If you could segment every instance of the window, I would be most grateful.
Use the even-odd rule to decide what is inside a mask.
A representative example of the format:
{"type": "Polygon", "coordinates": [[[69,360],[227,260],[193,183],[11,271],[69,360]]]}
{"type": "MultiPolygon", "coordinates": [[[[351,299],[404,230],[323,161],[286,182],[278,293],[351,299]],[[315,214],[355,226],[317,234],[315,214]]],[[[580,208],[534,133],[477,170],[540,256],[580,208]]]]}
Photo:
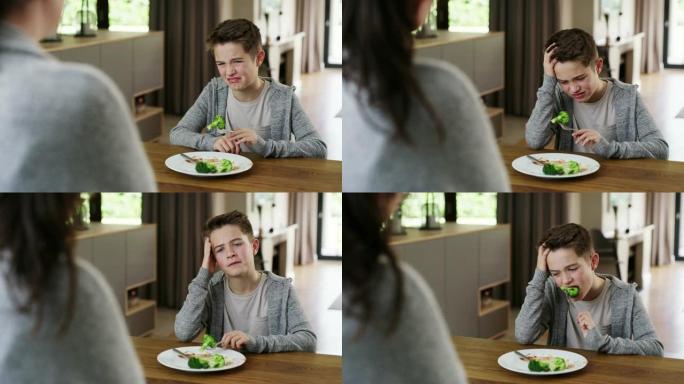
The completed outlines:
{"type": "Polygon", "coordinates": [[[684,0],[665,0],[665,18],[664,57],[665,66],[675,68],[684,68],[684,0]]]}
{"type": "Polygon", "coordinates": [[[684,261],[684,221],[682,213],[683,207],[683,193],[677,193],[676,196],[675,224],[675,231],[674,250],[675,256],[677,261],[684,261]]]}
{"type": "Polygon", "coordinates": [[[139,225],[142,221],[142,193],[101,193],[101,202],[102,224],[128,224],[139,225]]]}
{"type": "MultiPolygon", "coordinates": [[[[496,193],[456,193],[457,219],[456,223],[463,224],[493,225],[497,223],[496,217],[497,203],[496,193]]],[[[402,204],[402,222],[405,227],[420,227],[424,223],[426,211],[425,205],[428,198],[432,201],[434,194],[435,210],[439,224],[445,222],[444,216],[445,202],[443,193],[411,193],[406,198],[402,204]]]]}
{"type": "Polygon", "coordinates": [[[318,253],[320,258],[338,258],[342,256],[342,193],[320,193],[318,201],[318,253]]]}
{"type": "Polygon", "coordinates": [[[326,0],[326,9],[325,32],[326,37],[325,46],[325,63],[327,67],[338,67],[342,65],[342,0],[326,0]]]}
{"type": "MultiPolygon", "coordinates": [[[[490,0],[448,0],[449,30],[456,32],[489,32],[489,4],[490,0]]],[[[436,12],[436,0],[433,4],[433,11],[436,12]]]]}
{"type": "Polygon", "coordinates": [[[145,32],[149,31],[149,11],[150,9],[149,0],[109,0],[109,20],[110,26],[109,30],[114,31],[141,32],[145,32]]]}
{"type": "MultiPolygon", "coordinates": [[[[121,31],[144,32],[149,31],[149,0],[108,0],[109,31],[121,31]]],[[[64,5],[62,17],[60,24],[58,28],[58,33],[65,34],[74,34],[80,29],[80,21],[77,13],[81,10],[82,0],[64,0],[64,5]]],[[[96,13],[97,5],[97,0],[90,0],[88,5],[91,12],[96,13]]],[[[96,20],[92,23],[96,24],[96,20]]]]}

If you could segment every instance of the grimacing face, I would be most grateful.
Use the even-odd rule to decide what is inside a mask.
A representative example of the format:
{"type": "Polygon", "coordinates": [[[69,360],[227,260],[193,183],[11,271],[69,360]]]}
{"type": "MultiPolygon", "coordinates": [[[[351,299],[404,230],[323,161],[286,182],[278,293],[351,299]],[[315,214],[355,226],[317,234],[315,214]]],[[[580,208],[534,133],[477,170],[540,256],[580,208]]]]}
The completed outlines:
{"type": "Polygon", "coordinates": [[[580,291],[578,296],[570,299],[576,301],[583,300],[589,292],[593,284],[594,272],[598,264],[598,254],[591,250],[591,256],[587,257],[578,256],[572,248],[560,248],[550,252],[547,258],[547,263],[549,271],[555,282],[557,287],[570,286],[578,286],[580,291]]]}
{"type": "Polygon", "coordinates": [[[258,78],[258,69],[265,57],[265,53],[262,48],[255,57],[252,57],[249,52],[245,51],[241,44],[229,42],[229,43],[218,44],[213,48],[216,64],[221,78],[230,88],[236,91],[242,91],[250,88],[255,83],[258,78]]]}
{"type": "Polygon", "coordinates": [[[249,236],[241,231],[239,226],[235,225],[226,225],[215,230],[210,233],[210,240],[212,251],[216,259],[217,264],[222,271],[229,277],[243,277],[255,270],[254,256],[257,252],[259,245],[259,241],[255,239],[250,240],[249,236]]]}
{"type": "Polygon", "coordinates": [[[599,75],[602,69],[603,63],[603,59],[599,58],[588,66],[583,65],[580,61],[574,61],[558,62],[554,68],[557,80],[564,92],[578,102],[588,102],[601,87],[601,81],[599,75]]]}

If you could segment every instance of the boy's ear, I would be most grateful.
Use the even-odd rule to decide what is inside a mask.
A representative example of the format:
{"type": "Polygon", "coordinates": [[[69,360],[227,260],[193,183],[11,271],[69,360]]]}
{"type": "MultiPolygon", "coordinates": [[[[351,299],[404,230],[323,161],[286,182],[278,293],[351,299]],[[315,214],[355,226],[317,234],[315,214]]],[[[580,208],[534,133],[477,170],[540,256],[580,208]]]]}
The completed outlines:
{"type": "Polygon", "coordinates": [[[252,243],[253,251],[253,255],[256,255],[259,249],[260,244],[258,239],[257,238],[253,238],[252,243]]]}
{"type": "Polygon", "coordinates": [[[256,61],[257,67],[261,66],[261,65],[265,59],[265,52],[263,49],[259,49],[256,56],[256,61]]]}
{"type": "Polygon", "coordinates": [[[594,251],[592,251],[592,253],[590,256],[590,262],[592,271],[595,271],[599,263],[600,258],[598,253],[594,251]]]}
{"type": "Polygon", "coordinates": [[[600,57],[595,60],[595,69],[597,74],[599,75],[601,74],[604,62],[603,58],[600,58],[600,57]]]}

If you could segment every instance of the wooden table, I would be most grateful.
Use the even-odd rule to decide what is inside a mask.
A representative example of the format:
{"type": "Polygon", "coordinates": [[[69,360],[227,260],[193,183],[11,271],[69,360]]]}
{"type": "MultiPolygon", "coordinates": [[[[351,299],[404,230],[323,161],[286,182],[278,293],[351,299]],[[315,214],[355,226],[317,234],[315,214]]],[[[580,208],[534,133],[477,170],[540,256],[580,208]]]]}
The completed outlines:
{"type": "Polygon", "coordinates": [[[266,159],[254,153],[240,153],[244,156],[249,158],[254,164],[252,168],[246,172],[231,176],[212,178],[194,177],[173,171],[165,166],[165,160],[170,156],[184,152],[195,151],[186,147],[174,146],[151,142],[145,142],[144,147],[153,169],[158,187],[161,192],[208,191],[216,191],[225,192],[229,191],[242,192],[268,191],[291,192],[297,191],[318,192],[341,192],[342,162],[322,159],[302,158],[290,158],[266,159]]]}
{"type": "Polygon", "coordinates": [[[172,383],[176,384],[195,383],[209,384],[216,383],[228,384],[233,383],[248,384],[267,383],[294,383],[298,384],[317,383],[342,383],[341,363],[343,359],[339,356],[325,355],[312,353],[294,352],[263,354],[246,354],[247,360],[241,367],[214,373],[191,373],[175,370],[161,365],[157,360],[157,354],[172,347],[199,345],[190,343],[184,343],[171,339],[158,339],[143,337],[133,337],[132,341],[141,361],[147,383],[172,383]]]}
{"type": "Polygon", "coordinates": [[[553,192],[622,192],[646,191],[659,192],[672,192],[684,190],[684,162],[648,159],[610,160],[594,155],[582,153],[582,155],[596,159],[600,164],[600,168],[596,173],[579,178],[552,180],[534,177],[520,173],[512,168],[512,161],[517,158],[528,154],[558,152],[550,150],[535,150],[521,146],[499,145],[502,155],[514,192],[548,191],[553,192]]]}
{"type": "Polygon", "coordinates": [[[456,336],[453,340],[470,383],[523,383],[532,382],[575,383],[579,384],[594,383],[615,384],[638,383],[681,383],[684,376],[684,360],[649,356],[621,355],[611,355],[583,350],[571,349],[566,349],[580,354],[588,359],[588,365],[577,372],[550,377],[538,377],[511,372],[499,366],[497,360],[500,355],[514,350],[532,348],[550,348],[546,346],[536,346],[522,345],[514,342],[456,336]]]}

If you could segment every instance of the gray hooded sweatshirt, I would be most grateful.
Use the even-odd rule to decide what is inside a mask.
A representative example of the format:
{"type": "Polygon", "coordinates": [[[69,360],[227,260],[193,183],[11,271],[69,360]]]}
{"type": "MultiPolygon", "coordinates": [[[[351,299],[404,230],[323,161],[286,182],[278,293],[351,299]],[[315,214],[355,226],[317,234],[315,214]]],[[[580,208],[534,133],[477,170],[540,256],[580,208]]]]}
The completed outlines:
{"type": "MultiPolygon", "coordinates": [[[[268,303],[267,316],[270,335],[266,336],[249,335],[251,339],[246,345],[246,351],[255,353],[297,351],[315,352],[316,342],[316,337],[306,319],[291,283],[291,279],[278,276],[270,272],[266,272],[265,290],[268,303]]],[[[182,341],[191,341],[204,329],[217,340],[222,339],[224,327],[224,312],[225,294],[224,273],[218,270],[212,277],[206,268],[201,268],[198,274],[189,285],[187,297],[175,320],[175,334],[182,341]]]]}
{"type": "Polygon", "coordinates": [[[99,70],[89,65],[59,62],[47,54],[20,29],[0,21],[0,137],[0,192],[49,192],[116,191],[153,192],[157,190],[151,166],[144,152],[140,136],[124,98],[111,80],[99,70]]]}
{"type": "MultiPolygon", "coordinates": [[[[599,276],[612,280],[608,291],[612,322],[610,335],[601,335],[596,326],[587,335],[589,344],[593,344],[594,350],[611,354],[627,354],[663,356],[664,351],[662,343],[658,340],[654,329],[636,289],[636,284],[628,284],[612,276],[599,274],[599,276]]],[[[516,338],[521,344],[530,344],[537,340],[545,331],[549,331],[548,345],[566,347],[566,339],[568,300],[566,296],[555,283],[548,271],[542,271],[537,269],[526,290],[526,297],[514,325],[516,338]]]]}
{"type": "MultiPolygon", "coordinates": [[[[295,88],[278,83],[269,79],[264,79],[270,82],[272,95],[270,101],[271,117],[270,138],[257,137],[257,143],[248,148],[264,157],[310,157],[325,158],[327,154],[327,147],[318,134],[300,104],[294,92],[295,88]],[[293,135],[295,141],[290,141],[293,135]]],[[[212,79],[204,89],[194,104],[186,113],[176,127],[170,131],[170,140],[171,144],[184,146],[206,151],[213,151],[214,142],[226,133],[226,130],[213,129],[208,133],[200,133],[218,115],[225,117],[229,88],[222,79],[217,77],[212,79]]]]}
{"type": "MultiPolygon", "coordinates": [[[[632,158],[639,158],[668,159],[669,153],[669,147],[645,106],[637,90],[637,85],[626,84],[614,79],[606,79],[613,83],[615,118],[617,140],[608,142],[605,138],[594,145],[593,152],[605,158],[627,159],[632,158]]],[[[547,145],[552,137],[556,137],[556,149],[563,151],[573,151],[573,132],[564,130],[550,122],[561,110],[573,115],[573,103],[572,98],[565,94],[559,86],[555,77],[544,75],[543,83],[537,93],[537,101],[530,117],[526,125],[525,137],[529,146],[534,149],[540,149],[547,145]]],[[[573,127],[571,118],[569,127],[573,127]]]]}

